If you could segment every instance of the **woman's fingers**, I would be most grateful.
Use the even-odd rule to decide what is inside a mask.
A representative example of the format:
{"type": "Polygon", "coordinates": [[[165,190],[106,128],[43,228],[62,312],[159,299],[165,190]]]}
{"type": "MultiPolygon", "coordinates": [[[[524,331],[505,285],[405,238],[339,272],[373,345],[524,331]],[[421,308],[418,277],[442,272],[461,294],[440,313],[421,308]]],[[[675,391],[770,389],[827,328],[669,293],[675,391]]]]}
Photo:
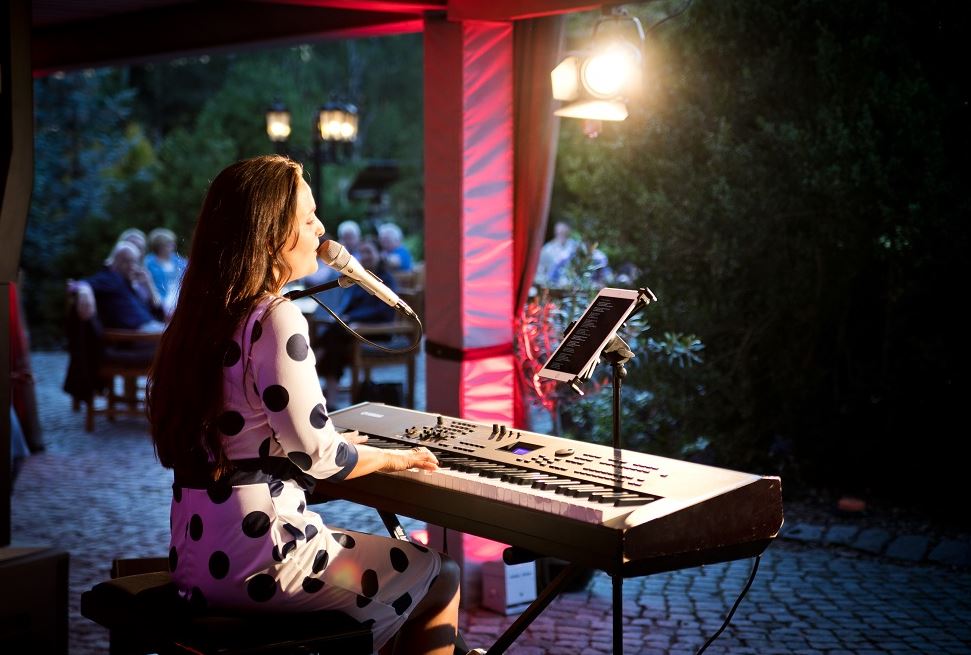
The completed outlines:
{"type": "Polygon", "coordinates": [[[418,468],[426,470],[436,470],[438,467],[438,460],[426,447],[416,447],[411,450],[413,454],[412,459],[413,462],[410,468],[418,468]]]}

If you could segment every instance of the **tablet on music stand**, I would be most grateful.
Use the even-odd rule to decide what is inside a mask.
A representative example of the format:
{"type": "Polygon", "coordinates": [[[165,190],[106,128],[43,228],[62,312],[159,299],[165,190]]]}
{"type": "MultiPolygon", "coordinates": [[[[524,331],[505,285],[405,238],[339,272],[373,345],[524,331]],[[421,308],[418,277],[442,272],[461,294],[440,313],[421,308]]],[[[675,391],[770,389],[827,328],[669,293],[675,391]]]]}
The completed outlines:
{"type": "Polygon", "coordinates": [[[581,316],[568,331],[560,344],[538,373],[541,376],[561,381],[570,382],[589,377],[602,352],[618,329],[636,308],[640,295],[640,291],[611,288],[605,288],[600,291],[581,316]]]}

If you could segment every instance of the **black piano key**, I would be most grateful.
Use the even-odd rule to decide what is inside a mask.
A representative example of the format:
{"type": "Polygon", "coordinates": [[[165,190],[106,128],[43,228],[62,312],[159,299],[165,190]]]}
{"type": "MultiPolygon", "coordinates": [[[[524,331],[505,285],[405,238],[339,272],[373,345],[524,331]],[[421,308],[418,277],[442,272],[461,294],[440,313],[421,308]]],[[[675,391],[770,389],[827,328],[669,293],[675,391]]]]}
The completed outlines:
{"type": "Polygon", "coordinates": [[[589,500],[600,503],[608,504],[612,504],[620,498],[626,495],[624,492],[597,492],[589,495],[589,500]]]}
{"type": "Polygon", "coordinates": [[[605,488],[599,485],[583,485],[585,486],[573,487],[569,487],[564,490],[564,492],[567,496],[574,497],[584,498],[590,495],[590,494],[605,490],[605,488]]]}
{"type": "Polygon", "coordinates": [[[633,506],[638,506],[647,504],[656,499],[654,497],[632,494],[628,494],[623,497],[618,499],[614,502],[614,506],[618,507],[633,506]]]}
{"type": "Polygon", "coordinates": [[[565,478],[558,478],[538,484],[538,488],[545,489],[556,491],[560,493],[567,488],[572,487],[581,486],[585,484],[584,482],[565,478]]]}

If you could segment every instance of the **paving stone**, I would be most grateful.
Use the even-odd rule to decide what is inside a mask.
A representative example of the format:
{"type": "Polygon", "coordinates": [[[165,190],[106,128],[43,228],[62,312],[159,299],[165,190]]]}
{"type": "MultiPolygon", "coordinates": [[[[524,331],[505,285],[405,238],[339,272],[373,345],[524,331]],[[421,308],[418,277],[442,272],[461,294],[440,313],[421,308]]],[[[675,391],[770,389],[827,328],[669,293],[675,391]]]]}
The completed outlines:
{"type": "Polygon", "coordinates": [[[934,546],[928,556],[929,561],[960,567],[971,567],[971,544],[968,540],[960,539],[944,539],[934,546]]]}
{"type": "Polygon", "coordinates": [[[823,543],[834,545],[851,545],[854,539],[860,531],[860,527],[852,525],[833,525],[826,529],[822,538],[823,543]]]}
{"type": "Polygon", "coordinates": [[[802,523],[794,523],[786,530],[785,523],[780,533],[782,537],[798,541],[816,543],[821,540],[824,532],[824,526],[802,523]]]}
{"type": "Polygon", "coordinates": [[[930,540],[928,537],[921,535],[901,535],[894,538],[887,546],[884,552],[885,556],[916,562],[922,561],[929,548],[930,540]]]}
{"type": "Polygon", "coordinates": [[[853,542],[853,546],[862,550],[874,553],[881,553],[886,546],[891,541],[892,536],[888,531],[881,528],[869,528],[863,530],[853,542]]]}

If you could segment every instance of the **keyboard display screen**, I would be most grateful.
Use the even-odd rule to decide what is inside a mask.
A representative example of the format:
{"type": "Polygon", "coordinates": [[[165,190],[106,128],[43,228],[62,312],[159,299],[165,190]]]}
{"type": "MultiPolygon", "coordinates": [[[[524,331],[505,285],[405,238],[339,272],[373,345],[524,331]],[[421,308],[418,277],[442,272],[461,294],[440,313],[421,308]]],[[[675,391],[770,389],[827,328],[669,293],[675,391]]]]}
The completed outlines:
{"type": "Polygon", "coordinates": [[[542,446],[521,441],[519,441],[500,448],[499,450],[507,451],[517,455],[522,455],[527,454],[542,447],[542,446]]]}

